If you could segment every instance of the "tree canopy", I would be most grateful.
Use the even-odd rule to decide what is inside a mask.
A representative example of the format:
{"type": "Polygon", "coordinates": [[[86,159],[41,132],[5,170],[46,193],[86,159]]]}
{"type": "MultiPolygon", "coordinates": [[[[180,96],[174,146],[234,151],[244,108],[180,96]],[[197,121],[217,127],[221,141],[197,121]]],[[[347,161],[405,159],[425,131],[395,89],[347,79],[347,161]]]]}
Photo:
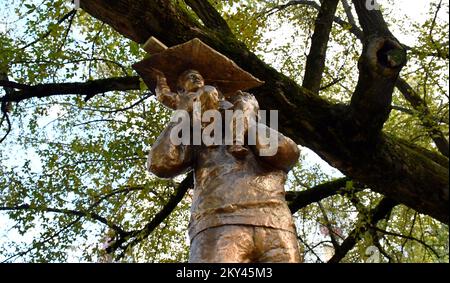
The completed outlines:
{"type": "Polygon", "coordinates": [[[67,0],[0,0],[0,123],[0,262],[114,261],[133,262],[182,262],[187,260],[189,245],[186,234],[193,183],[192,173],[170,180],[159,179],[146,172],[146,156],[172,114],[155,100],[153,90],[147,88],[130,66],[148,56],[141,47],[152,35],[171,47],[196,37],[235,61],[241,67],[265,82],[263,86],[251,90],[265,110],[279,110],[279,130],[341,172],[336,175],[305,153],[289,177],[286,198],[295,217],[300,244],[307,262],[448,262],[449,154],[448,73],[449,69],[448,0],[414,1],[421,13],[419,18],[404,13],[393,0],[380,1],[379,9],[369,9],[365,0],[288,1],[282,0],[80,0],[81,10],[67,0]]]}

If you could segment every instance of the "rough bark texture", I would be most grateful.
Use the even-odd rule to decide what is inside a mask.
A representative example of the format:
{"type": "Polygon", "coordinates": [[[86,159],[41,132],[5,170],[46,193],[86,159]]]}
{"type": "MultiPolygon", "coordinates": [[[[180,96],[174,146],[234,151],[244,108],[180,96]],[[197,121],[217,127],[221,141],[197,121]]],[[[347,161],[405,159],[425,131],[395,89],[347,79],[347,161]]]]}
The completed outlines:
{"type": "MultiPolygon", "coordinates": [[[[428,131],[429,135],[433,140],[439,152],[448,158],[449,154],[449,143],[444,133],[440,130],[438,126],[440,122],[436,122],[436,119],[430,113],[427,104],[420,96],[405,80],[400,77],[396,86],[410,104],[414,109],[414,111],[408,109],[406,113],[411,115],[418,114],[424,128],[428,131]]],[[[365,40],[364,32],[357,26],[350,6],[347,0],[341,0],[349,21],[349,23],[336,16],[334,18],[334,22],[346,29],[361,41],[365,40]]],[[[444,59],[450,58],[448,54],[427,53],[408,46],[404,44],[402,44],[407,50],[416,55],[437,57],[444,59]]],[[[279,6],[279,9],[283,9],[287,6],[296,5],[306,5],[320,11],[321,7],[320,5],[313,1],[292,1],[287,4],[279,6]]],[[[366,29],[367,33],[371,29],[366,29]]]]}
{"type": "Polygon", "coordinates": [[[334,16],[339,2],[339,0],[328,0],[323,2],[315,23],[315,31],[312,37],[311,49],[307,58],[305,75],[303,83],[303,87],[315,93],[319,92],[321,85],[322,77],[325,66],[326,53],[328,45],[330,34],[334,20],[334,16]]]}
{"type": "MultiPolygon", "coordinates": [[[[155,0],[83,0],[80,6],[88,13],[111,26],[123,35],[139,43],[145,43],[150,36],[154,36],[169,46],[180,44],[196,37],[230,58],[243,68],[267,83],[263,86],[253,90],[263,109],[275,109],[280,111],[280,130],[298,143],[312,149],[324,159],[350,177],[371,186],[373,190],[383,194],[420,212],[431,216],[447,224],[449,219],[448,208],[448,162],[434,157],[433,153],[415,147],[378,131],[389,114],[385,107],[389,102],[399,72],[404,63],[401,57],[403,52],[396,44],[385,23],[378,18],[382,13],[363,11],[364,0],[354,1],[365,33],[373,35],[366,38],[360,66],[362,73],[359,86],[354,95],[358,96],[351,105],[333,105],[301,87],[260,60],[222,26],[224,22],[218,20],[216,26],[202,26],[183,10],[171,1],[155,0]],[[364,103],[365,99],[371,99],[377,95],[383,95],[381,104],[377,106],[380,110],[373,119],[365,109],[370,109],[370,103],[364,103]],[[376,77],[383,90],[382,94],[367,80],[376,77]],[[368,64],[366,58],[377,60],[375,65],[368,64]],[[369,130],[372,120],[376,125],[369,130]],[[377,41],[384,43],[376,46],[377,41]]],[[[204,23],[209,20],[205,14],[197,13],[204,23]]]]}

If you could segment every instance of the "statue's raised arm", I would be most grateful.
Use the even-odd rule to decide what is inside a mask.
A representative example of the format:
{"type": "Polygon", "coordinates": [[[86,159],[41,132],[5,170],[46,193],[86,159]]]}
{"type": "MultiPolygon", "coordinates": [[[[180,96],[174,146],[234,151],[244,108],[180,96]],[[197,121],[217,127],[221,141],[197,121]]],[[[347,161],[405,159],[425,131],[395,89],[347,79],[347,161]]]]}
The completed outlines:
{"type": "Polygon", "coordinates": [[[161,73],[156,76],[157,80],[157,85],[155,91],[156,96],[159,102],[160,102],[167,107],[173,110],[174,110],[178,109],[180,102],[180,97],[178,93],[174,92],[172,92],[167,82],[167,80],[163,73],[161,73]]]}

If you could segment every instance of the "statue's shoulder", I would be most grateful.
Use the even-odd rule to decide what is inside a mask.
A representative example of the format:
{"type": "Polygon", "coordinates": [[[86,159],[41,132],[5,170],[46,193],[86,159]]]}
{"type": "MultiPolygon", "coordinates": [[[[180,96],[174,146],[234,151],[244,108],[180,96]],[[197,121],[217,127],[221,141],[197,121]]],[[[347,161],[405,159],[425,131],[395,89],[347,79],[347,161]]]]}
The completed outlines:
{"type": "Polygon", "coordinates": [[[248,92],[245,92],[240,90],[238,91],[237,91],[235,95],[238,96],[248,97],[252,98],[256,97],[254,95],[248,92]]]}
{"type": "Polygon", "coordinates": [[[213,86],[209,85],[205,85],[202,89],[204,93],[205,92],[209,93],[218,92],[217,88],[213,86]]]}
{"type": "Polygon", "coordinates": [[[241,91],[237,91],[234,95],[230,96],[228,100],[234,104],[235,103],[240,101],[243,102],[248,102],[258,104],[256,97],[252,94],[247,92],[241,91]]]}

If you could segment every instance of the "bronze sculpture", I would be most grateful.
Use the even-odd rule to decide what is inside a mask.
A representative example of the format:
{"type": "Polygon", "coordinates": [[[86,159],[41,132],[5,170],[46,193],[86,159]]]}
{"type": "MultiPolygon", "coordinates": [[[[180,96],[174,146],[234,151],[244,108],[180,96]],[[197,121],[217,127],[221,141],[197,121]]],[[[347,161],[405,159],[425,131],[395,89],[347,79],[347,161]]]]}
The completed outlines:
{"type": "MultiPolygon", "coordinates": [[[[248,132],[254,127],[261,131],[270,131],[275,134],[278,142],[276,154],[272,156],[265,156],[260,153],[267,145],[256,136],[255,145],[217,145],[213,146],[180,144],[176,145],[170,140],[170,135],[177,123],[171,121],[152,147],[148,163],[149,171],[162,178],[171,178],[194,169],[195,184],[189,229],[191,244],[189,261],[197,263],[219,263],[280,262],[295,263],[301,261],[295,227],[292,216],[285,200],[284,186],[288,173],[299,159],[299,149],[291,139],[251,119],[247,119],[244,130],[248,132]]],[[[187,71],[182,73],[178,82],[179,91],[173,94],[162,72],[157,72],[156,91],[158,99],[170,108],[191,111],[192,103],[197,98],[206,109],[220,108],[238,110],[242,110],[248,117],[260,110],[256,99],[250,94],[239,91],[228,97],[232,103],[226,103],[215,87],[205,85],[203,78],[199,72],[186,67],[187,71]]]]}

